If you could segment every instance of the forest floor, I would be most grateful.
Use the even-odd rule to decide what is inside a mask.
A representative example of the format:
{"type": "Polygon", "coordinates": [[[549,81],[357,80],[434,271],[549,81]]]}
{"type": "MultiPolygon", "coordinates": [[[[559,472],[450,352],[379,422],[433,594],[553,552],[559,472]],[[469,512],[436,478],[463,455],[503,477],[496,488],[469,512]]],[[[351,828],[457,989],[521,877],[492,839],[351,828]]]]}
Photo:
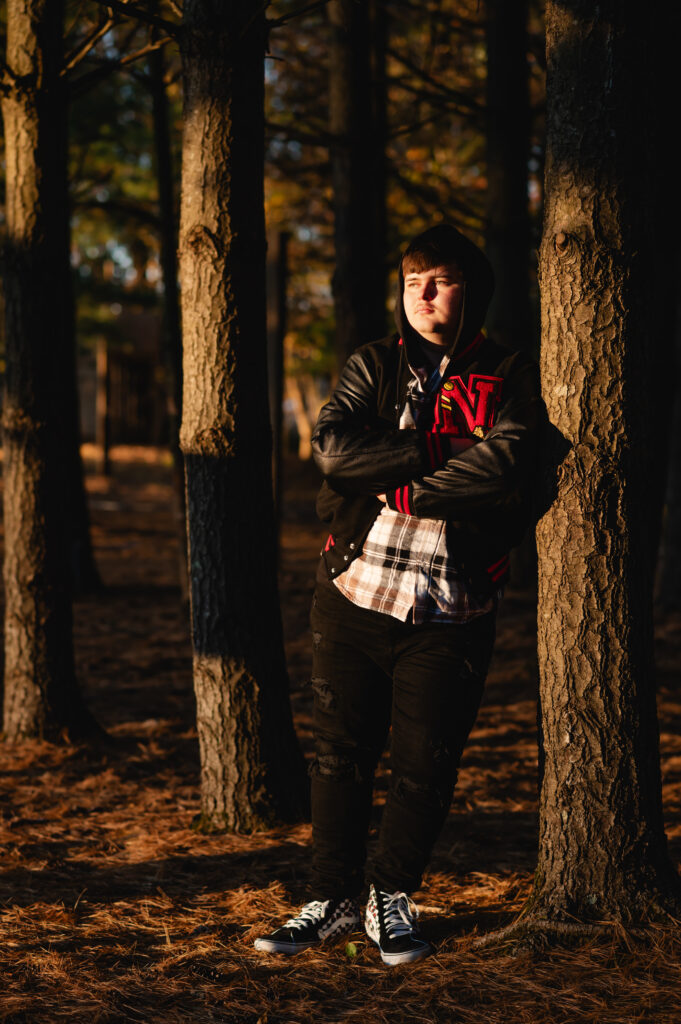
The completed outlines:
{"type": "MultiPolygon", "coordinates": [[[[282,827],[251,836],[199,835],[190,827],[199,810],[199,778],[187,617],[178,586],[178,550],[168,464],[163,452],[151,449],[115,449],[112,476],[88,476],[94,542],[105,589],[75,604],[75,638],[79,677],[92,709],[117,744],[102,752],[44,743],[0,744],[0,1020],[6,1024],[156,1022],[167,1024],[301,1024],[314,1021],[405,1024],[442,1021],[469,1024],[678,1023],[681,1019],[681,939],[667,929],[641,942],[625,935],[532,953],[508,949],[473,950],[472,937],[510,922],[530,891],[537,850],[535,609],[527,595],[511,592],[502,604],[496,650],[482,711],[466,752],[454,803],[422,888],[416,895],[425,934],[438,946],[436,956],[415,966],[388,970],[362,934],[296,958],[280,959],[254,951],[253,939],[304,903],[309,869],[309,825],[282,827]]],[[[296,724],[305,752],[310,753],[308,605],[321,534],[312,509],[316,481],[309,467],[289,465],[280,580],[296,724]]],[[[661,730],[667,828],[674,863],[681,861],[681,632],[679,620],[658,622],[661,730]]]]}

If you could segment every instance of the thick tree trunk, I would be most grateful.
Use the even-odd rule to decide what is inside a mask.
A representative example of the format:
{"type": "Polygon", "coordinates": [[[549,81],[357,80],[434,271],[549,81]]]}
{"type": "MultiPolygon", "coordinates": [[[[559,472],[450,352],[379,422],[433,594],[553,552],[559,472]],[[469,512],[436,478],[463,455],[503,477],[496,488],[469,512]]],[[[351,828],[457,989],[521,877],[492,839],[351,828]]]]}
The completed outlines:
{"type": "Polygon", "coordinates": [[[571,447],[557,472],[556,498],[536,530],[539,555],[539,654],[545,763],[541,794],[539,862],[531,915],[552,921],[646,921],[668,907],[678,908],[679,885],[667,856],[663,827],[652,647],[651,582],[647,553],[646,468],[653,433],[647,418],[646,388],[651,385],[647,313],[650,281],[645,259],[650,250],[645,158],[644,91],[638,66],[638,24],[633,4],[610,1],[597,7],[583,0],[562,4],[550,0],[546,10],[548,71],[545,227],[541,249],[543,390],[552,425],[571,447]]]}
{"type": "Polygon", "coordinates": [[[288,695],[277,590],[271,481],[271,441],[268,411],[265,314],[265,237],[263,183],[264,132],[263,73],[265,35],[264,8],[258,0],[225,6],[217,0],[186,0],[183,48],[185,117],[184,122],[180,256],[183,295],[184,385],[181,445],[185,458],[189,538],[194,674],[201,759],[202,808],[205,825],[244,831],[255,829],[278,814],[287,816],[301,812],[307,791],[302,759],[294,734],[288,695]]]}
{"type": "Polygon", "coordinates": [[[56,0],[9,0],[7,7],[7,72],[2,102],[6,151],[6,220],[5,283],[7,364],[3,418],[4,449],[5,595],[5,671],[4,732],[10,738],[56,734],[65,728],[74,736],[90,730],[93,722],[83,705],[76,682],[73,658],[69,560],[70,537],[68,489],[72,479],[71,423],[64,413],[63,375],[70,370],[71,321],[64,263],[63,218],[66,191],[65,128],[66,104],[60,72],[61,58],[62,10],[56,0]]]}
{"type": "Polygon", "coordinates": [[[385,91],[385,12],[382,0],[359,3],[354,0],[331,0],[327,7],[331,32],[330,57],[330,130],[334,138],[331,154],[333,186],[335,261],[333,287],[338,359],[341,369],[356,346],[384,334],[386,315],[385,159],[386,137],[385,91]]]}

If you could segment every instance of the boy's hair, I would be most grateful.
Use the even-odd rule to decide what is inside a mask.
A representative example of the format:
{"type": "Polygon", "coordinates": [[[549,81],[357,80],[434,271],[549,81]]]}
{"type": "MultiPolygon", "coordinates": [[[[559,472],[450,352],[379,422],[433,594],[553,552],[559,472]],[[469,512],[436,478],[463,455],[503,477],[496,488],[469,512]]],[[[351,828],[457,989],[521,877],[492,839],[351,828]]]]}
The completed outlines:
{"type": "Polygon", "coordinates": [[[402,257],[401,268],[403,276],[412,273],[420,273],[438,266],[454,265],[461,270],[460,259],[460,247],[452,243],[453,239],[444,232],[440,233],[430,231],[417,237],[409,244],[402,257]],[[432,237],[424,237],[428,234],[432,237]]]}

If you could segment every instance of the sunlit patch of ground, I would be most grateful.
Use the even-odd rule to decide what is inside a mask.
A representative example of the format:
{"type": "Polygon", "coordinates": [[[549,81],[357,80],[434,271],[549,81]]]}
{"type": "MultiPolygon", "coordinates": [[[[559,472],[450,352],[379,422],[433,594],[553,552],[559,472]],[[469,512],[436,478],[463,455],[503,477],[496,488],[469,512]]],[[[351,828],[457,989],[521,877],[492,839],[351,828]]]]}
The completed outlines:
{"type": "MultiPolygon", "coordinates": [[[[644,943],[620,937],[536,954],[472,950],[471,937],[512,920],[531,888],[536,842],[536,677],[533,607],[523,594],[510,594],[504,603],[486,700],[465,756],[454,804],[417,901],[422,911],[424,932],[437,944],[437,956],[411,968],[388,970],[361,934],[353,936],[354,955],[348,958],[345,941],[288,961],[258,954],[251,941],[263,929],[284,918],[305,898],[309,867],[309,825],[281,828],[250,837],[197,835],[190,825],[198,810],[198,766],[187,620],[177,584],[178,557],[169,463],[161,451],[115,449],[112,478],[90,476],[93,534],[106,590],[76,605],[76,644],[80,677],[91,705],[118,745],[100,754],[36,743],[0,747],[0,1021],[12,1023],[155,1021],[167,1024],[341,1022],[463,1022],[467,1024],[677,1023],[681,1018],[681,947],[674,933],[661,931],[644,943]]],[[[283,530],[281,574],[285,627],[296,722],[305,750],[310,751],[308,604],[322,533],[310,510],[316,484],[309,471],[291,466],[283,530]]],[[[660,708],[667,822],[675,859],[681,852],[681,693],[677,690],[681,643],[678,619],[659,623],[658,665],[662,684],[660,708]]],[[[384,773],[378,785],[377,814],[384,795],[384,773]]]]}

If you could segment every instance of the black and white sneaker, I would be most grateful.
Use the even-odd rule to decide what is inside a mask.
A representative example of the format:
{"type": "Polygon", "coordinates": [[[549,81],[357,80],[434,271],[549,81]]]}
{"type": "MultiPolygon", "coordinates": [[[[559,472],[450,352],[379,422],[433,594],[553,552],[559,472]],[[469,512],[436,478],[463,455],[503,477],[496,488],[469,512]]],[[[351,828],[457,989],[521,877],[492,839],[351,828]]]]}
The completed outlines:
{"type": "Polygon", "coordinates": [[[270,934],[256,939],[253,944],[258,951],[288,954],[295,954],[336,936],[359,929],[361,925],[360,905],[356,898],[346,898],[339,901],[328,900],[323,902],[317,901],[310,902],[305,905],[298,916],[290,919],[270,934]]]}
{"type": "Polygon", "coordinates": [[[420,936],[416,923],[418,911],[415,905],[406,893],[398,892],[390,894],[381,891],[371,884],[365,918],[365,929],[368,936],[378,945],[383,962],[391,966],[412,962],[428,956],[433,952],[433,947],[420,936]]]}

